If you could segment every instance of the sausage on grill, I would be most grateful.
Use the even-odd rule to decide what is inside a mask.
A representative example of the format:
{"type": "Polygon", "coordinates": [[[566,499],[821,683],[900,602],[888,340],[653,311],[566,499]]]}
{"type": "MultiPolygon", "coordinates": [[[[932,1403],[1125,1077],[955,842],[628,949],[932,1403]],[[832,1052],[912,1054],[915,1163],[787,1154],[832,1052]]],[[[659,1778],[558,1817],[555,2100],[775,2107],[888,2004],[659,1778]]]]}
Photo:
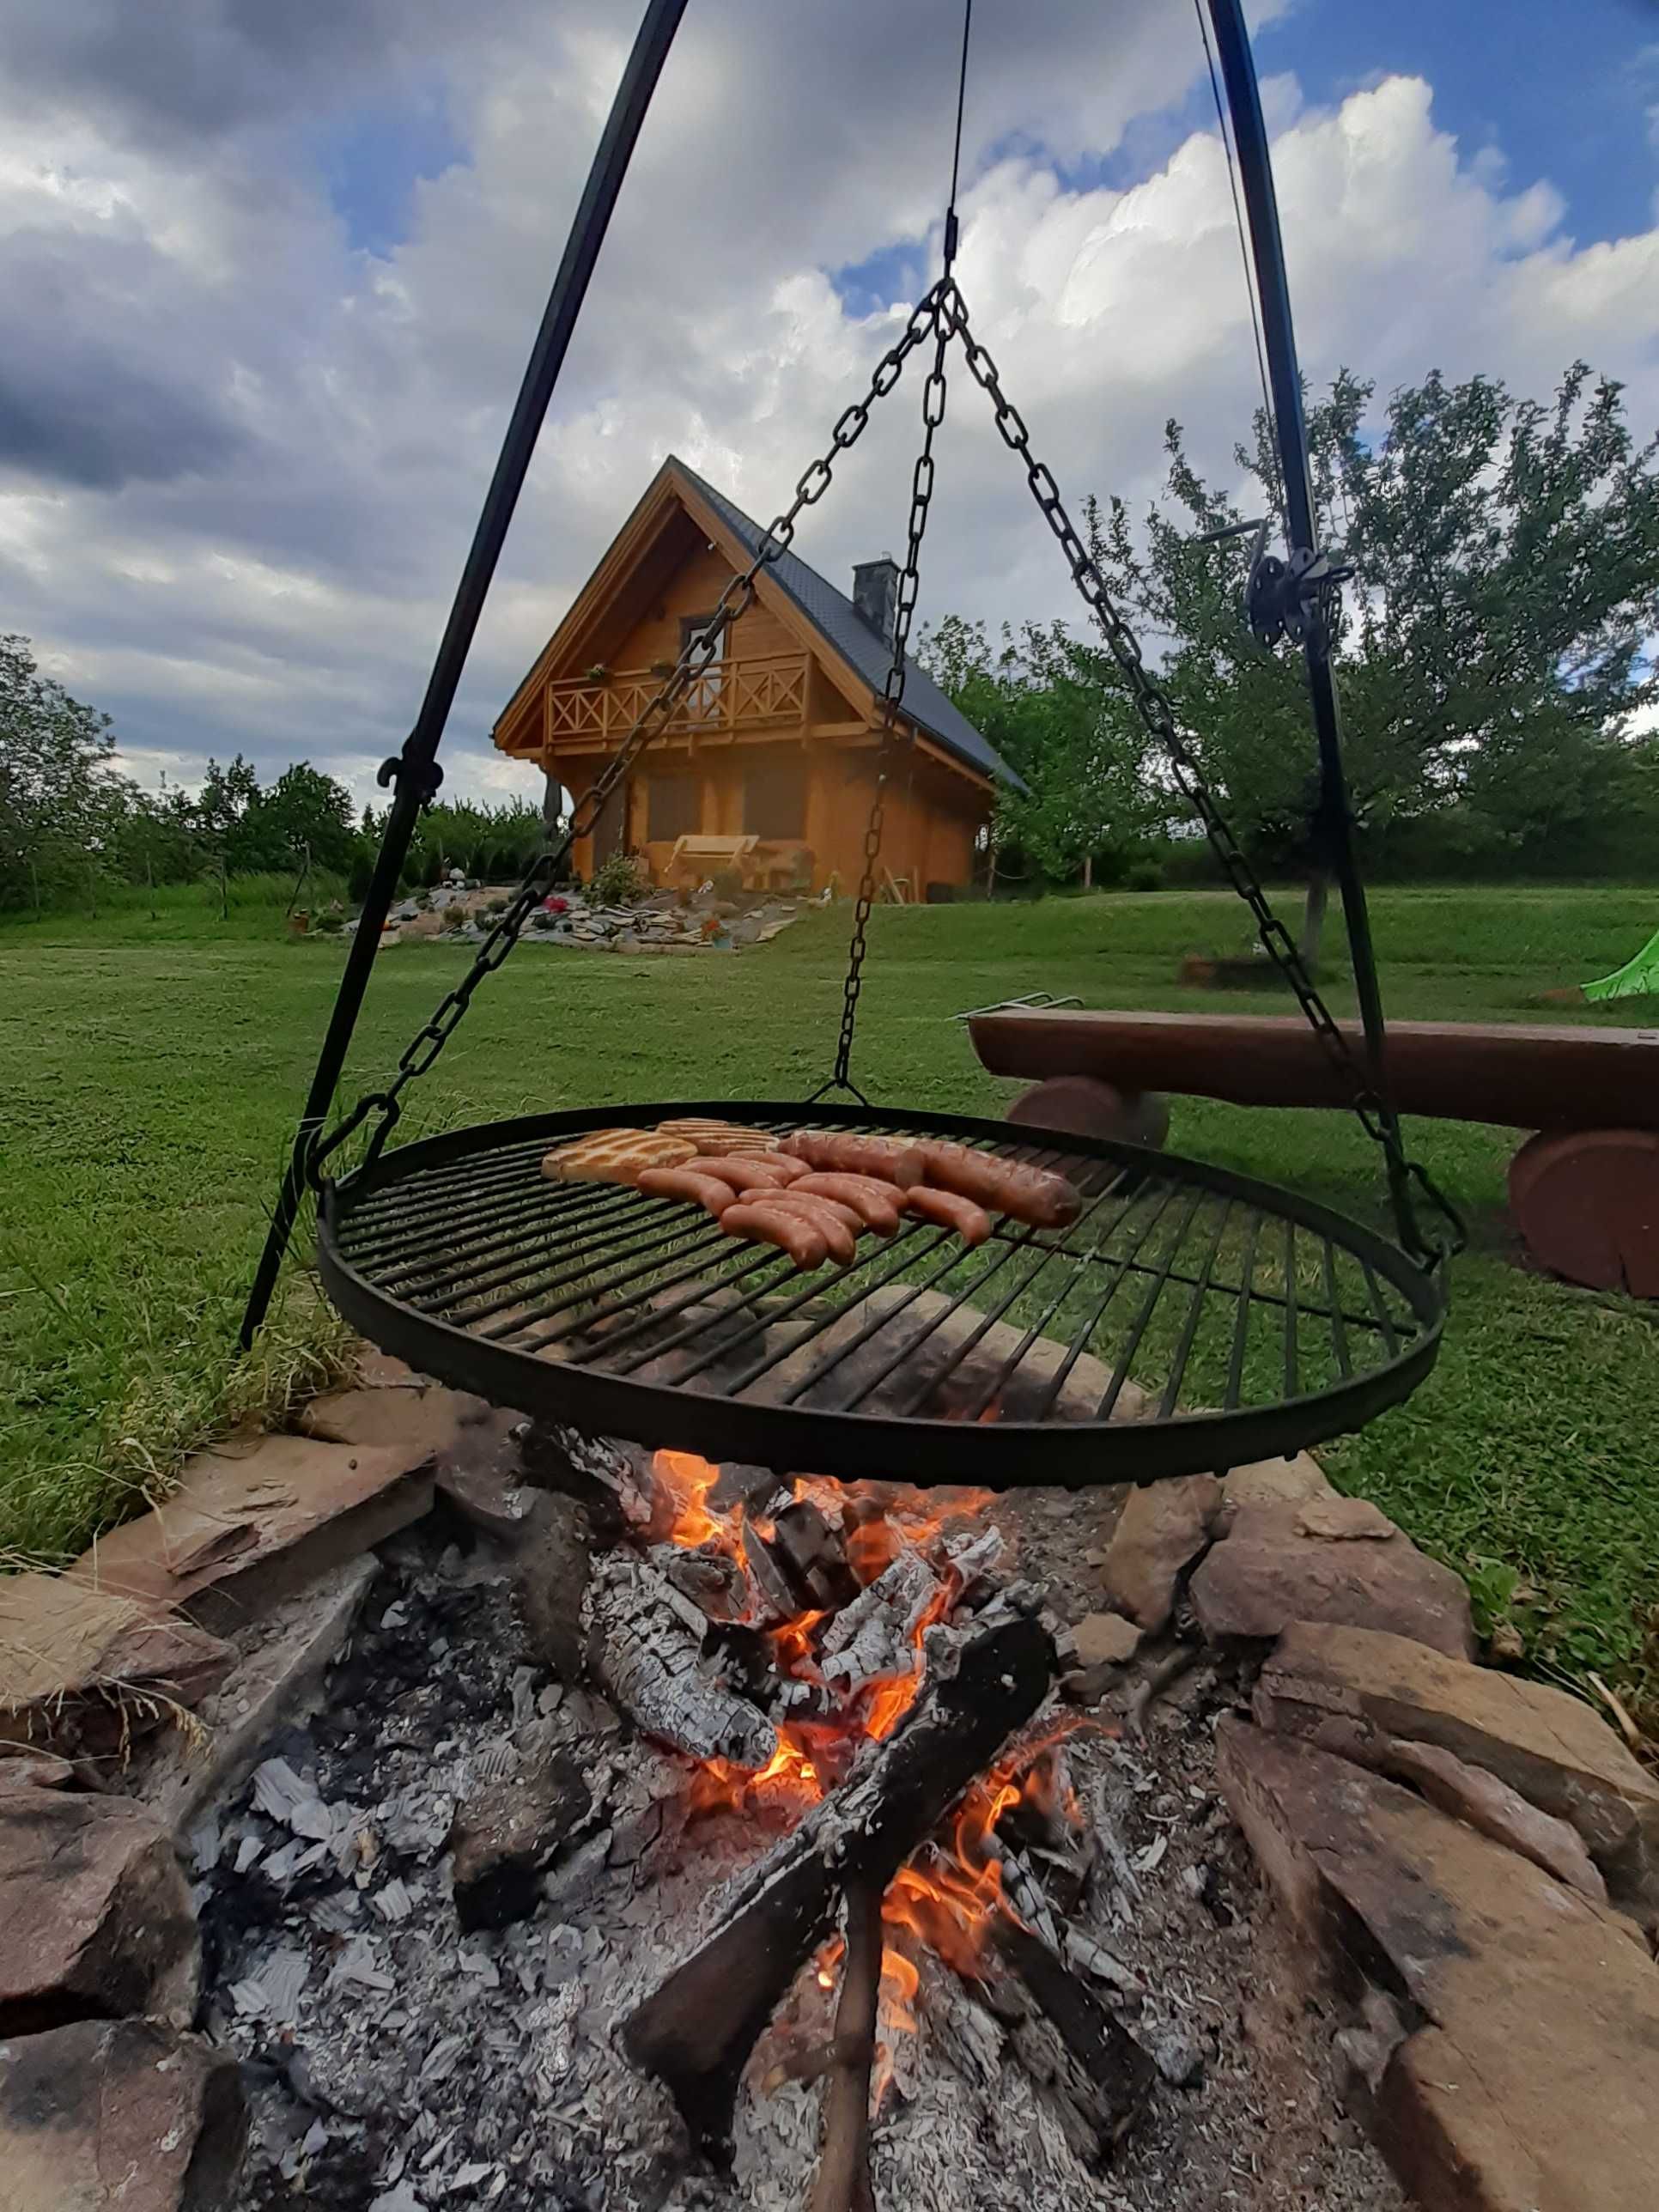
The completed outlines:
{"type": "Polygon", "coordinates": [[[921,1187],[908,1192],[905,1210],[918,1218],[957,1231],[969,1248],[983,1243],[992,1234],[993,1224],[990,1214],[974,1200],[951,1190],[921,1187]]]}
{"type": "Polygon", "coordinates": [[[799,1212],[758,1202],[734,1204],[720,1217],[720,1226],[726,1233],[744,1240],[772,1243],[786,1252],[799,1269],[810,1272],[822,1266],[829,1254],[827,1242],[820,1229],[799,1212]]]}
{"type": "Polygon", "coordinates": [[[898,1226],[898,1192],[895,1185],[862,1175],[813,1172],[805,1176],[790,1188],[794,1194],[827,1197],[851,1209],[866,1227],[883,1237],[893,1236],[898,1226]]]}
{"type": "Polygon", "coordinates": [[[735,1202],[738,1194],[729,1182],[714,1176],[684,1168],[658,1168],[641,1170],[636,1186],[644,1195],[684,1200],[702,1205],[717,1218],[735,1202]]]}
{"type": "Polygon", "coordinates": [[[797,1194],[793,1191],[744,1194],[744,1199],[797,1214],[812,1224],[824,1237],[829,1256],[841,1266],[851,1265],[854,1258],[857,1237],[863,1226],[858,1217],[849,1209],[830,1200],[797,1194]]]}
{"type": "Polygon", "coordinates": [[[860,1174],[907,1188],[927,1180],[922,1148],[897,1139],[847,1133],[802,1130],[782,1140],[780,1149],[805,1163],[811,1170],[860,1174]]]}
{"type": "Polygon", "coordinates": [[[1061,1228],[1074,1221],[1081,1210],[1082,1198],[1073,1185],[1060,1176],[951,1142],[928,1139],[918,1147],[924,1162],[927,1185],[966,1197],[986,1209],[1038,1227],[1061,1228]]]}

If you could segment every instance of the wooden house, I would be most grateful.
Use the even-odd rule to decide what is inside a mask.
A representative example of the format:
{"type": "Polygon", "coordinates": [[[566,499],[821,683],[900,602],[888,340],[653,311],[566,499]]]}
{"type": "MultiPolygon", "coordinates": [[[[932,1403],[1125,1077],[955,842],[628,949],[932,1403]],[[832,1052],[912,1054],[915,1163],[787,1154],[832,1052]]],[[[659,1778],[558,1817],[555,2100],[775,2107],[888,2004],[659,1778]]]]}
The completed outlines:
{"type": "MultiPolygon", "coordinates": [[[[898,568],[887,557],[856,566],[848,598],[792,552],[759,571],[755,604],[722,629],[719,654],[572,856],[583,878],[619,846],[643,856],[659,884],[727,855],[749,883],[854,891],[860,877],[898,581],[898,568]]],[[[578,799],[589,787],[678,656],[686,636],[706,626],[730,578],[748,567],[764,530],[676,457],[665,461],[499,719],[493,735],[502,751],[534,763],[578,799]]],[[[902,716],[908,744],[888,794],[881,861],[901,896],[917,899],[971,884],[998,782],[1018,781],[990,745],[919,667],[910,665],[902,716]]]]}

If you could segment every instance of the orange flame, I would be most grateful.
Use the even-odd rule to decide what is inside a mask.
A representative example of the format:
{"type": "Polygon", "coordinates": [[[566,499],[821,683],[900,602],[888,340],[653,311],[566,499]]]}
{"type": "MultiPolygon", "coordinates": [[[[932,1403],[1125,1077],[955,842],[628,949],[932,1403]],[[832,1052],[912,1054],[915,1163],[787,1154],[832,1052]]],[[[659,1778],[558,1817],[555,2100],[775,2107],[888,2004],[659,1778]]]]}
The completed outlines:
{"type": "Polygon", "coordinates": [[[693,1454],[664,1449],[653,1454],[651,1539],[690,1550],[711,1543],[744,1562],[744,1510],[741,1502],[729,1509],[712,1507],[708,1500],[720,1476],[720,1468],[693,1454]]]}
{"type": "Polygon", "coordinates": [[[765,1766],[754,1771],[722,1759],[704,1759],[694,1773],[687,1797],[688,1817],[694,1818],[717,1811],[747,1811],[763,1808],[804,1811],[824,1795],[823,1778],[810,1747],[787,1726],[780,1730],[776,1747],[765,1766]]]}

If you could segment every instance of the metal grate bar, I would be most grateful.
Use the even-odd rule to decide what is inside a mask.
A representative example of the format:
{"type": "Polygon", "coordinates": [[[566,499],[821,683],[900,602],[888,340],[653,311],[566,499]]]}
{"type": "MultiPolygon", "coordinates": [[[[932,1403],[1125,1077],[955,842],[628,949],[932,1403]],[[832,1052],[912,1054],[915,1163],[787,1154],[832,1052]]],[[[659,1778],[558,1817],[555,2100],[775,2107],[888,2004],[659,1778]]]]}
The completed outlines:
{"type": "MultiPolygon", "coordinates": [[[[648,1200],[597,1215],[607,1234],[581,1243],[567,1238],[548,1254],[546,1235],[537,1235],[528,1253],[521,1247],[518,1259],[477,1270],[456,1279],[461,1297],[428,1297],[432,1310],[477,1299],[471,1319],[480,1323],[566,1285],[591,1279],[596,1270],[633,1257],[637,1250],[662,1249],[688,1234],[678,1201],[648,1200]]],[[[708,1226],[708,1216],[698,1215],[697,1225],[708,1226]]],[[[547,1312],[556,1311],[563,1301],[556,1300],[547,1312]]]]}
{"type": "MultiPolygon", "coordinates": [[[[845,1403],[849,1410],[864,1401],[917,1352],[957,1311],[969,1296],[976,1297],[1008,1261],[1031,1247],[1036,1233],[1028,1230],[1024,1236],[1007,1238],[1002,1255],[945,1309],[934,1316],[916,1335],[907,1340],[845,1403]]],[[[939,1371],[925,1378],[907,1405],[907,1411],[915,1411],[939,1393],[945,1382],[961,1370],[994,1322],[1026,1286],[1036,1280],[1049,1263],[1051,1255],[1044,1250],[1034,1268],[1029,1269],[994,1309],[986,1314],[939,1371]]],[[[1085,1212],[1085,1218],[1113,1194],[1109,1185],[1085,1212]]],[[[1109,1236],[1118,1224],[1115,1220],[1105,1234],[1109,1236]]]]}
{"type": "Polygon", "coordinates": [[[1383,1338],[1386,1350],[1390,1358],[1397,1355],[1399,1344],[1397,1328],[1389,1313],[1385,1294],[1370,1264],[1362,1261],[1362,1266],[1369,1295],[1383,1338]]]}
{"type": "MultiPolygon", "coordinates": [[[[653,1277],[642,1290],[611,1307],[607,1315],[578,1315],[532,1337],[526,1334],[578,1302],[565,1301],[543,1313],[524,1316],[517,1329],[526,1336],[525,1348],[539,1354],[557,1342],[582,1338],[600,1321],[612,1321],[623,1314],[641,1309],[641,1317],[623,1330],[606,1330],[601,1340],[574,1353],[569,1364],[576,1365],[605,1358],[617,1344],[648,1331],[659,1316],[652,1306],[659,1290],[692,1281],[695,1288],[684,1304],[707,1304],[710,1291],[731,1290],[747,1275],[774,1270],[780,1282],[787,1278],[784,1255],[769,1247],[739,1245],[710,1222],[716,1259],[744,1257],[744,1264],[725,1274],[710,1271],[706,1263],[710,1239],[702,1238],[691,1262],[663,1278],[650,1270],[635,1270],[603,1290],[613,1289],[646,1272],[653,1277]]],[[[653,1357],[663,1346],[648,1346],[641,1358],[653,1357]]],[[[693,1324],[690,1334],[705,1334],[704,1323],[693,1324]]]]}
{"type": "Polygon", "coordinates": [[[1208,1285],[1233,1207],[1233,1200],[1226,1200],[1220,1206],[1218,1218],[1185,1317],[1160,1406],[1158,1419],[1170,1419],[1179,1401],[1180,1387],[1189,1359],[1205,1305],[1208,1285]]]}
{"type": "Polygon", "coordinates": [[[675,1201],[662,1201],[673,1210],[666,1222],[659,1214],[647,1225],[658,1231],[645,1243],[630,1245],[615,1253],[609,1265],[612,1272],[595,1279],[593,1250],[585,1251],[562,1269],[523,1286],[514,1297],[495,1299],[480,1312],[495,1325],[477,1332],[490,1340],[525,1337],[526,1348],[539,1350],[564,1335],[581,1333],[599,1317],[591,1312],[531,1340],[528,1333],[577,1309],[594,1307],[627,1285],[644,1281],[644,1287],[610,1309],[613,1316],[647,1299],[660,1279],[659,1255],[678,1246],[679,1257],[690,1255],[692,1270],[702,1273],[710,1251],[718,1250],[722,1237],[717,1223],[705,1216],[688,1228],[675,1201]],[[563,1294],[532,1305],[527,1302],[555,1290],[563,1294]]]}
{"type": "Polygon", "coordinates": [[[1135,1318],[1095,1416],[1098,1421],[1110,1420],[1128,1375],[1129,1366],[1169,1280],[1169,1271],[1206,1194],[1202,1189],[1193,1190],[1166,1255],[1168,1265],[1153,1279],[1135,1318]]]}
{"type": "Polygon", "coordinates": [[[604,1230],[618,1220],[636,1220],[641,1206],[636,1194],[615,1187],[585,1186],[582,1198],[574,1201],[550,1186],[525,1198],[511,1214],[479,1225],[477,1232],[448,1249],[428,1235],[422,1249],[404,1252],[385,1271],[385,1279],[406,1297],[417,1300],[431,1284],[481,1290],[493,1286],[493,1275],[520,1271],[527,1256],[541,1256],[550,1237],[604,1230]]]}
{"type": "Polygon", "coordinates": [[[1330,1240],[1324,1242],[1324,1275],[1328,1312],[1331,1324],[1334,1352],[1340,1376],[1346,1380],[1352,1374],[1352,1367],[1336,1279],[1336,1250],[1330,1240]]]}
{"type": "Polygon", "coordinates": [[[1241,1402],[1258,1242],[1263,1217],[1253,1209],[1249,1217],[1237,1299],[1224,1403],[1231,1410],[1241,1402]]]}
{"type": "MultiPolygon", "coordinates": [[[[1085,1344],[1097,1319],[1134,1263],[1134,1259],[1175,1196],[1175,1186],[1151,1180],[1141,1193],[1137,1193],[1108,1230],[1104,1239],[1096,1239],[1096,1250],[1127,1224],[1143,1197],[1152,1207],[1146,1219],[1140,1224],[1100,1299],[1081,1326],[1085,1344]]],[[[1033,1345],[1059,1310],[1074,1285],[1067,1279],[1026,1329],[1016,1346],[988,1378],[969,1405],[967,1418],[980,1420],[1005,1389],[1033,1345]]]]}
{"type": "Polygon", "coordinates": [[[1284,1340],[1285,1347],[1285,1383],[1286,1397],[1294,1397],[1297,1386],[1297,1291],[1295,1223],[1287,1218],[1285,1225],[1285,1289],[1284,1340]]]}

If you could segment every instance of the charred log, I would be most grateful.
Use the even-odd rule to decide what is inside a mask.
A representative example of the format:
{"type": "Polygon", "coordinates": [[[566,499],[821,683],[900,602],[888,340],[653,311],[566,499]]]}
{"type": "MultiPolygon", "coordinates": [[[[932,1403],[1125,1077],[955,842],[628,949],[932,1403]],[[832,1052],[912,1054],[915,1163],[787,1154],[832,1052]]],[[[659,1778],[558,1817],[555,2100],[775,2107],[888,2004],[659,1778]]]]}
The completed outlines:
{"type": "Polygon", "coordinates": [[[884,1944],[881,1887],[860,1881],[848,1887],[846,1911],[847,1951],[838,2002],[834,2052],[823,2100],[821,2159],[806,2212],[874,2212],[868,2157],[870,2094],[884,1944]]]}
{"type": "Polygon", "coordinates": [[[769,1720],[749,1700],[729,1689],[704,1662],[703,1646],[708,1624],[696,1606],[653,1567],[630,1553],[620,1552],[593,1564],[586,1604],[589,1654],[594,1676],[611,1698],[642,1731],[698,1759],[722,1759],[757,1771],[766,1765],[777,1747],[776,1734],[769,1720]]]}
{"type": "Polygon", "coordinates": [[[1000,2022],[1027,2071],[1054,2090],[1075,2148],[1092,2159],[1108,2156],[1145,2106],[1157,2070],[1152,2057],[1056,1951],[1007,1913],[1000,1914],[987,1940],[977,1970],[986,2002],[1000,2022]]]}
{"type": "Polygon", "coordinates": [[[889,1739],[868,1746],[848,1782],[810,1812],[792,1835],[741,1879],[725,1899],[717,1930],[633,2014],[622,2033],[633,2061],[668,2084],[695,2139],[717,2154],[727,2147],[736,2087],[752,2045],[795,1974],[830,1927],[839,1892],[854,1881],[882,1890],[1011,1734],[1032,1716],[1053,1680],[1057,1661],[1051,1637],[1035,1618],[988,1613],[967,1631],[930,1631],[927,1644],[927,1676],[916,1703],[889,1739]]]}

